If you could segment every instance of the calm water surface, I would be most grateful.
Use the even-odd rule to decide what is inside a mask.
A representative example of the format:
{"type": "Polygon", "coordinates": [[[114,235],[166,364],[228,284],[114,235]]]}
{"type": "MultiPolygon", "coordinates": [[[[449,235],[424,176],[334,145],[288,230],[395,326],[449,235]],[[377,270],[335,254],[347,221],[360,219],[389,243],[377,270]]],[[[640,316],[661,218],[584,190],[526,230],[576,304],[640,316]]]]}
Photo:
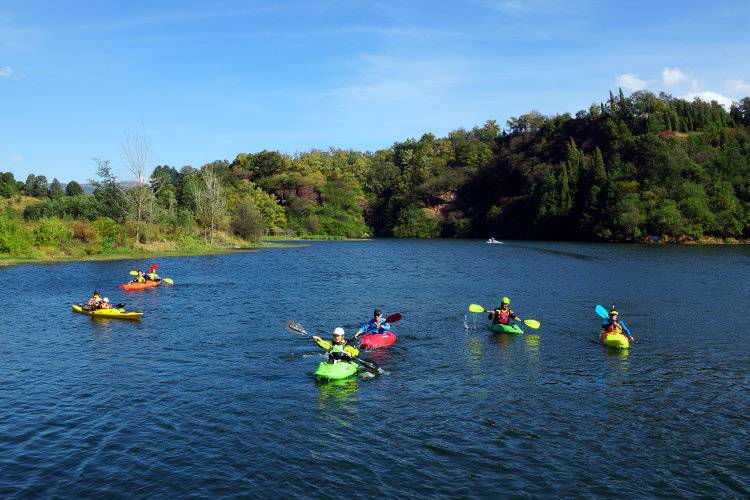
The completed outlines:
{"type": "Polygon", "coordinates": [[[475,241],[381,241],[365,242],[319,242],[306,247],[210,257],[160,259],[162,276],[172,277],[178,285],[127,294],[115,289],[141,261],[0,267],[2,319],[0,326],[0,497],[196,497],[277,495],[306,497],[365,496],[668,496],[747,497],[750,493],[748,430],[750,354],[747,325],[750,249],[738,247],[653,247],[514,242],[494,246],[475,241]],[[350,332],[369,317],[374,306],[405,315],[393,328],[400,340],[391,350],[367,354],[387,371],[383,376],[317,385],[311,374],[322,357],[310,341],[283,331],[284,321],[295,318],[316,334],[343,325],[350,332]],[[495,305],[508,294],[517,313],[542,322],[542,329],[517,337],[488,335],[481,317],[464,317],[468,303],[495,305]],[[614,303],[639,341],[627,354],[608,352],[594,342],[598,324],[593,305],[614,303]],[[96,320],[70,312],[69,304],[84,300],[94,288],[146,315],[140,323],[96,320]]]}

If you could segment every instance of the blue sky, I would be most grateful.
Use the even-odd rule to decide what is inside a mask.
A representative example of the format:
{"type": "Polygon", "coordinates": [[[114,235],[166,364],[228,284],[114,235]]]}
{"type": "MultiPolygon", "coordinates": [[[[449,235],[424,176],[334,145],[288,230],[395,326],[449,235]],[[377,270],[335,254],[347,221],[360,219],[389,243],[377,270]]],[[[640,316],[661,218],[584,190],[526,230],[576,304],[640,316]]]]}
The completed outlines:
{"type": "Polygon", "coordinates": [[[88,179],[95,173],[94,157],[109,159],[122,178],[129,177],[123,165],[122,144],[129,130],[151,136],[153,165],[196,166],[218,159],[232,160],[238,153],[272,149],[290,153],[333,147],[375,150],[429,131],[439,136],[460,127],[469,128],[494,118],[500,122],[534,109],[546,114],[577,111],[605,98],[610,89],[667,91],[677,96],[715,98],[727,102],[750,94],[750,2],[639,1],[517,0],[411,1],[218,1],[210,2],[99,1],[95,2],[4,0],[0,4],[0,171],[11,171],[20,179],[33,172],[63,181],[88,179]]]}

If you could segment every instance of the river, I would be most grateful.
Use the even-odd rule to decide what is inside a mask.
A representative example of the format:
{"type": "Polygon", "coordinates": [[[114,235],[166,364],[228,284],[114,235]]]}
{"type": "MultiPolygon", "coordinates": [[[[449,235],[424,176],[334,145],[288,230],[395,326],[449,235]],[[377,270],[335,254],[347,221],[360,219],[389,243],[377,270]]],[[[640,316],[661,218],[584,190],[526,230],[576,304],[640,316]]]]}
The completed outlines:
{"type": "Polygon", "coordinates": [[[636,246],[509,241],[497,246],[474,240],[379,240],[312,243],[304,247],[214,256],[157,259],[162,276],[174,278],[175,286],[124,293],[116,288],[142,260],[0,267],[3,321],[0,327],[0,496],[5,497],[205,497],[228,496],[338,497],[664,496],[747,497],[750,493],[747,413],[750,365],[747,324],[750,248],[726,246],[636,246]],[[389,350],[362,355],[381,364],[384,374],[334,383],[316,383],[311,374],[323,357],[310,340],[284,331],[285,320],[299,320],[310,332],[328,334],[337,325],[351,333],[371,316],[374,307],[404,315],[393,327],[399,342],[389,350]],[[467,313],[469,302],[494,307],[505,294],[518,314],[541,321],[541,328],[519,336],[491,335],[483,329],[485,318],[467,313]],[[593,306],[616,306],[638,341],[626,352],[608,351],[594,342],[599,322],[593,306]],[[94,289],[145,314],[140,322],[96,320],[71,312],[69,305],[86,299],[94,289]]]}

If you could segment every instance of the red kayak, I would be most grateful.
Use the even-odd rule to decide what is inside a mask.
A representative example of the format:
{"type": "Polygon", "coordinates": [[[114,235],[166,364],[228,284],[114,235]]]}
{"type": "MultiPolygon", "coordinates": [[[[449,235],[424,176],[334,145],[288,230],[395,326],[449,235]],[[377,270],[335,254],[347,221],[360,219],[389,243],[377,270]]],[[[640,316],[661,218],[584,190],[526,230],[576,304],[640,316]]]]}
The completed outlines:
{"type": "Polygon", "coordinates": [[[374,349],[386,347],[394,344],[397,340],[397,336],[390,332],[383,332],[385,333],[369,334],[364,334],[361,338],[360,348],[365,349],[374,349]]]}
{"type": "Polygon", "coordinates": [[[135,282],[136,283],[122,284],[118,287],[126,291],[140,290],[142,289],[154,287],[160,285],[161,281],[146,281],[141,283],[135,282]]]}

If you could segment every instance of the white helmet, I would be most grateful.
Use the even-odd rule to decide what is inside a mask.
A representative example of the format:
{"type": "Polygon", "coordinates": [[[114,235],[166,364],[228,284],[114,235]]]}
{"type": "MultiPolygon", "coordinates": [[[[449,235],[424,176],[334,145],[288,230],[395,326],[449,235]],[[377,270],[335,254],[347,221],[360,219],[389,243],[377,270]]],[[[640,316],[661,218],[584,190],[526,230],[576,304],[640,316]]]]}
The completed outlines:
{"type": "Polygon", "coordinates": [[[345,335],[345,331],[344,330],[342,327],[336,327],[333,332],[333,336],[338,335],[344,336],[345,335]]]}
{"type": "Polygon", "coordinates": [[[109,303],[109,300],[106,296],[104,299],[103,297],[103,302],[108,303],[109,303]]]}

